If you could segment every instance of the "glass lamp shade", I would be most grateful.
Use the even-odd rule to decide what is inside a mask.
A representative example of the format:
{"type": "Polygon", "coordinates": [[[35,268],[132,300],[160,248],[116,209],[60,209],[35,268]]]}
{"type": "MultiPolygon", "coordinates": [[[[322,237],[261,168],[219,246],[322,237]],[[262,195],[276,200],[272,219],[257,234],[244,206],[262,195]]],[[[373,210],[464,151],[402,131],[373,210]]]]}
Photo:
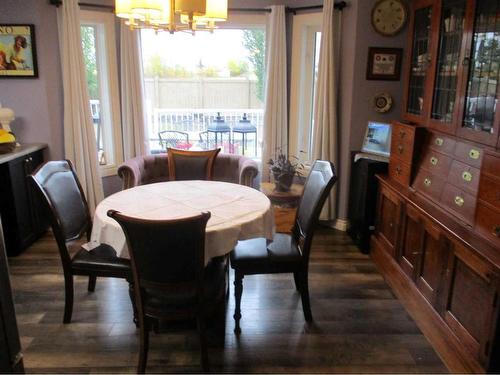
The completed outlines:
{"type": "Polygon", "coordinates": [[[206,14],[202,17],[214,21],[223,21],[227,20],[228,6],[228,0],[207,0],[206,7],[206,14]]]}
{"type": "Polygon", "coordinates": [[[116,16],[121,18],[125,18],[127,19],[131,17],[132,13],[132,7],[131,9],[132,4],[132,0],[116,0],[115,3],[115,12],[116,16]]]}
{"type": "Polygon", "coordinates": [[[169,1],[161,0],[132,0],[131,10],[133,14],[137,14],[147,20],[158,19],[160,18],[164,10],[165,6],[168,6],[169,1]]]}
{"type": "MultiPolygon", "coordinates": [[[[199,25],[208,25],[211,21],[219,22],[227,20],[227,12],[228,0],[207,0],[206,9],[206,14],[202,16],[193,16],[194,21],[199,25]]],[[[181,21],[184,25],[189,23],[189,16],[186,14],[181,14],[181,21]]]]}
{"type": "Polygon", "coordinates": [[[203,16],[206,14],[207,4],[207,0],[175,0],[175,12],[177,13],[190,15],[197,16],[203,16]]]}

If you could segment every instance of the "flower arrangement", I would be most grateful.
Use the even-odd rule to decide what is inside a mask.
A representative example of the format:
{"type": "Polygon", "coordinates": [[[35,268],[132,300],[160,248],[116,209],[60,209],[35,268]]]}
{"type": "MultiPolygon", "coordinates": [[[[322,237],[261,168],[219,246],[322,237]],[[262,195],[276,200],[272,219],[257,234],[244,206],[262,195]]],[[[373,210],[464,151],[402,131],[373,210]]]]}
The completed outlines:
{"type": "Polygon", "coordinates": [[[302,164],[298,158],[294,156],[291,156],[290,159],[283,153],[282,149],[278,149],[276,158],[274,159],[271,158],[268,162],[271,174],[272,174],[275,182],[275,190],[280,191],[289,191],[293,181],[294,176],[298,174],[297,171],[298,169],[303,167],[302,164]]]}

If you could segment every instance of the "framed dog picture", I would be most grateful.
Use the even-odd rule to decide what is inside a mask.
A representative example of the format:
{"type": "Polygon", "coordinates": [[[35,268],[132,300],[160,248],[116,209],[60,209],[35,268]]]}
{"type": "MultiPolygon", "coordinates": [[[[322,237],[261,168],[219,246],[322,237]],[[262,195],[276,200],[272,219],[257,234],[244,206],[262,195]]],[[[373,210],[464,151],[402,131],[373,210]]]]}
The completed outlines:
{"type": "Polygon", "coordinates": [[[34,78],[38,77],[35,42],[34,25],[30,24],[0,24],[0,78],[34,78]]]}
{"type": "Polygon", "coordinates": [[[393,80],[397,81],[400,80],[402,53],[402,48],[392,48],[370,47],[368,55],[368,61],[366,77],[367,80],[393,80]]]}

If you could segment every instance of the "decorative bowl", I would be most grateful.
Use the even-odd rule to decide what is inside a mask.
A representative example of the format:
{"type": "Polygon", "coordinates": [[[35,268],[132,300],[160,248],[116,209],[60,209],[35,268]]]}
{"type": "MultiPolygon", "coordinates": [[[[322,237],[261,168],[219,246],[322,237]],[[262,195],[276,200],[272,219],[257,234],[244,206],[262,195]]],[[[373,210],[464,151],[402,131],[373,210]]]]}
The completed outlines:
{"type": "Polygon", "coordinates": [[[10,153],[10,152],[14,151],[14,150],[16,146],[16,142],[8,142],[6,143],[0,143],[0,154],[10,153]]]}

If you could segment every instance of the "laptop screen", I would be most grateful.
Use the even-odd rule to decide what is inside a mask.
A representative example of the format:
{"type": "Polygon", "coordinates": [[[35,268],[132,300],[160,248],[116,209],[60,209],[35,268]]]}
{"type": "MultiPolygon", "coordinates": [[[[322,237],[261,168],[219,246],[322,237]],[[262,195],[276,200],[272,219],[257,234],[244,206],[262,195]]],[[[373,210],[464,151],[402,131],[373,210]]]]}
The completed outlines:
{"type": "Polygon", "coordinates": [[[369,122],[366,132],[364,141],[363,143],[362,152],[386,156],[390,156],[391,132],[391,125],[386,123],[369,122]]]}

